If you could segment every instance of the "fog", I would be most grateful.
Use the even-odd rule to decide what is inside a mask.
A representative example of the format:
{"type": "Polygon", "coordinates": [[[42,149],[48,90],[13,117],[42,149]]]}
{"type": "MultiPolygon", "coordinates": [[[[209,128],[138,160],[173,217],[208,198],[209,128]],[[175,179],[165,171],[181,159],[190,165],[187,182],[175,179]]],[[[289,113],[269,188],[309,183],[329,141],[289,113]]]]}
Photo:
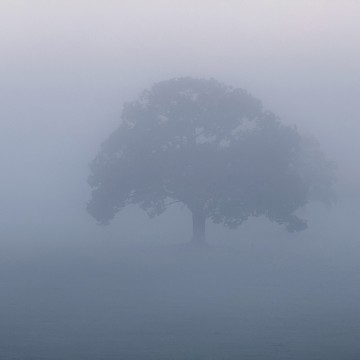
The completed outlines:
{"type": "Polygon", "coordinates": [[[358,110],[360,87],[359,3],[355,1],[279,1],[204,1],[125,1],[31,1],[3,0],[0,5],[1,80],[0,87],[0,158],[1,165],[0,210],[1,219],[0,236],[0,359],[341,359],[357,359],[360,353],[360,318],[358,209],[360,172],[357,157],[360,152],[358,110]],[[182,76],[217,80],[248,91],[282,119],[282,123],[295,125],[299,131],[316,137],[327,157],[337,163],[335,188],[338,200],[331,208],[312,203],[300,211],[308,221],[308,230],[289,234],[284,228],[261,217],[249,220],[235,230],[207,223],[208,246],[200,250],[188,246],[191,235],[191,215],[185,206],[174,206],[161,216],[151,219],[135,206],[126,207],[108,226],[99,226],[85,210],[91,194],[88,165],[100,150],[101,143],[118,127],[124,102],[136,100],[142,91],[156,82],[182,76]]]}

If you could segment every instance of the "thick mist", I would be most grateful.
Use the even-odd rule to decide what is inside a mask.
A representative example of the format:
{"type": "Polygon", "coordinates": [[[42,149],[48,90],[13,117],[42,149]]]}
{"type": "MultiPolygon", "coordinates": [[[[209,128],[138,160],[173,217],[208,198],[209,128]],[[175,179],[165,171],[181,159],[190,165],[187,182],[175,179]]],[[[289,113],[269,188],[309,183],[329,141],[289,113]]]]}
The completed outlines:
{"type": "Polygon", "coordinates": [[[360,152],[358,110],[360,87],[359,4],[355,1],[159,1],[5,1],[0,4],[1,81],[0,86],[0,156],[1,165],[0,210],[0,285],[0,359],[324,359],[355,359],[360,355],[359,276],[358,204],[360,193],[357,157],[360,152]],[[123,103],[137,99],[141,92],[156,82],[182,76],[217,80],[246,90],[260,100],[286,124],[296,125],[299,132],[315,136],[327,158],[337,163],[335,190],[339,199],[331,208],[312,203],[299,211],[310,225],[306,231],[290,234],[280,226],[262,217],[251,219],[235,230],[207,223],[208,246],[204,249],[193,249],[187,245],[191,237],[191,215],[184,205],[174,206],[161,216],[151,219],[134,205],[122,210],[108,227],[98,226],[85,210],[91,190],[87,183],[89,164],[100,150],[101,143],[119,126],[123,103]]]}

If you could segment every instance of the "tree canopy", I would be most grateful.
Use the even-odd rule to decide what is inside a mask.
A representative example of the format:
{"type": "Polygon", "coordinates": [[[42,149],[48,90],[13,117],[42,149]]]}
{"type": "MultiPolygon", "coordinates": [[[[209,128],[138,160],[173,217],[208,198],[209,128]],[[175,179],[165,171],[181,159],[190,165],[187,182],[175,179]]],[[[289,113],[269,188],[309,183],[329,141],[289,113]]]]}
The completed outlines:
{"type": "Polygon", "coordinates": [[[261,102],[244,90],[228,86],[213,79],[208,80],[185,77],[156,83],[150,90],[145,90],[137,100],[124,104],[120,125],[103,144],[99,153],[90,165],[91,172],[89,183],[93,190],[87,210],[100,224],[108,224],[121,209],[130,204],[137,204],[151,217],[162,214],[173,202],[182,202],[193,214],[194,240],[205,240],[205,219],[234,228],[250,217],[264,215],[272,221],[285,225],[289,231],[299,231],[306,228],[306,221],[296,215],[297,210],[313,200],[329,203],[333,200],[332,182],[333,178],[333,165],[325,158],[316,142],[299,134],[295,127],[285,125],[272,113],[263,109],[261,102]]]}

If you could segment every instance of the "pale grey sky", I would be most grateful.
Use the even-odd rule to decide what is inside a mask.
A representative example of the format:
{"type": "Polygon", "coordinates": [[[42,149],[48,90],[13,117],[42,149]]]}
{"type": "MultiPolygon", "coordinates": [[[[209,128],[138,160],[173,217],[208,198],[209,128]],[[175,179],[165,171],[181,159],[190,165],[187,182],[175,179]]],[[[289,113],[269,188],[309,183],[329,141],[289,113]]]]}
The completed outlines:
{"type": "Polygon", "coordinates": [[[359,140],[358,101],[360,93],[360,27],[358,19],[360,2],[347,0],[279,1],[177,1],[77,1],[3,0],[0,4],[0,35],[1,53],[0,160],[2,164],[1,213],[9,222],[29,217],[28,211],[40,218],[58,203],[60,214],[72,198],[78,198],[77,206],[79,211],[88,194],[86,182],[87,164],[97,151],[100,143],[118,123],[123,101],[134,99],[142,89],[148,87],[154,82],[177,76],[213,77],[232,85],[246,88],[286,121],[297,124],[300,130],[312,133],[319,138],[326,152],[339,163],[347,182],[357,187],[359,172],[353,160],[360,152],[359,140]],[[25,209],[23,214],[19,216],[19,209],[25,209]]]}

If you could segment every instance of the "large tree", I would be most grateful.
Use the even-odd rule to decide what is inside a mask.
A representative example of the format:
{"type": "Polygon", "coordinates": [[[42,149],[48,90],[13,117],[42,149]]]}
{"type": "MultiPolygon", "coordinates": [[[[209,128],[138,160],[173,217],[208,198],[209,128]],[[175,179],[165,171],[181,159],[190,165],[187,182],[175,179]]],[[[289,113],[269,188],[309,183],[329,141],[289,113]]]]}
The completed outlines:
{"type": "Polygon", "coordinates": [[[251,216],[264,215],[272,221],[285,225],[289,231],[299,231],[306,228],[306,221],[297,217],[296,211],[312,200],[331,202],[333,196],[332,187],[332,165],[324,157],[315,142],[299,134],[295,127],[284,126],[273,113],[263,110],[261,102],[243,90],[231,87],[213,80],[186,78],[173,79],[155,84],[150,90],[145,90],[137,100],[124,104],[121,124],[102,145],[100,152],[90,165],[91,171],[89,183],[93,189],[92,198],[88,204],[88,211],[100,224],[108,224],[121,209],[130,204],[137,204],[151,217],[162,214],[173,202],[181,202],[192,212],[193,226],[193,242],[204,242],[206,218],[234,229],[251,216]]]}

